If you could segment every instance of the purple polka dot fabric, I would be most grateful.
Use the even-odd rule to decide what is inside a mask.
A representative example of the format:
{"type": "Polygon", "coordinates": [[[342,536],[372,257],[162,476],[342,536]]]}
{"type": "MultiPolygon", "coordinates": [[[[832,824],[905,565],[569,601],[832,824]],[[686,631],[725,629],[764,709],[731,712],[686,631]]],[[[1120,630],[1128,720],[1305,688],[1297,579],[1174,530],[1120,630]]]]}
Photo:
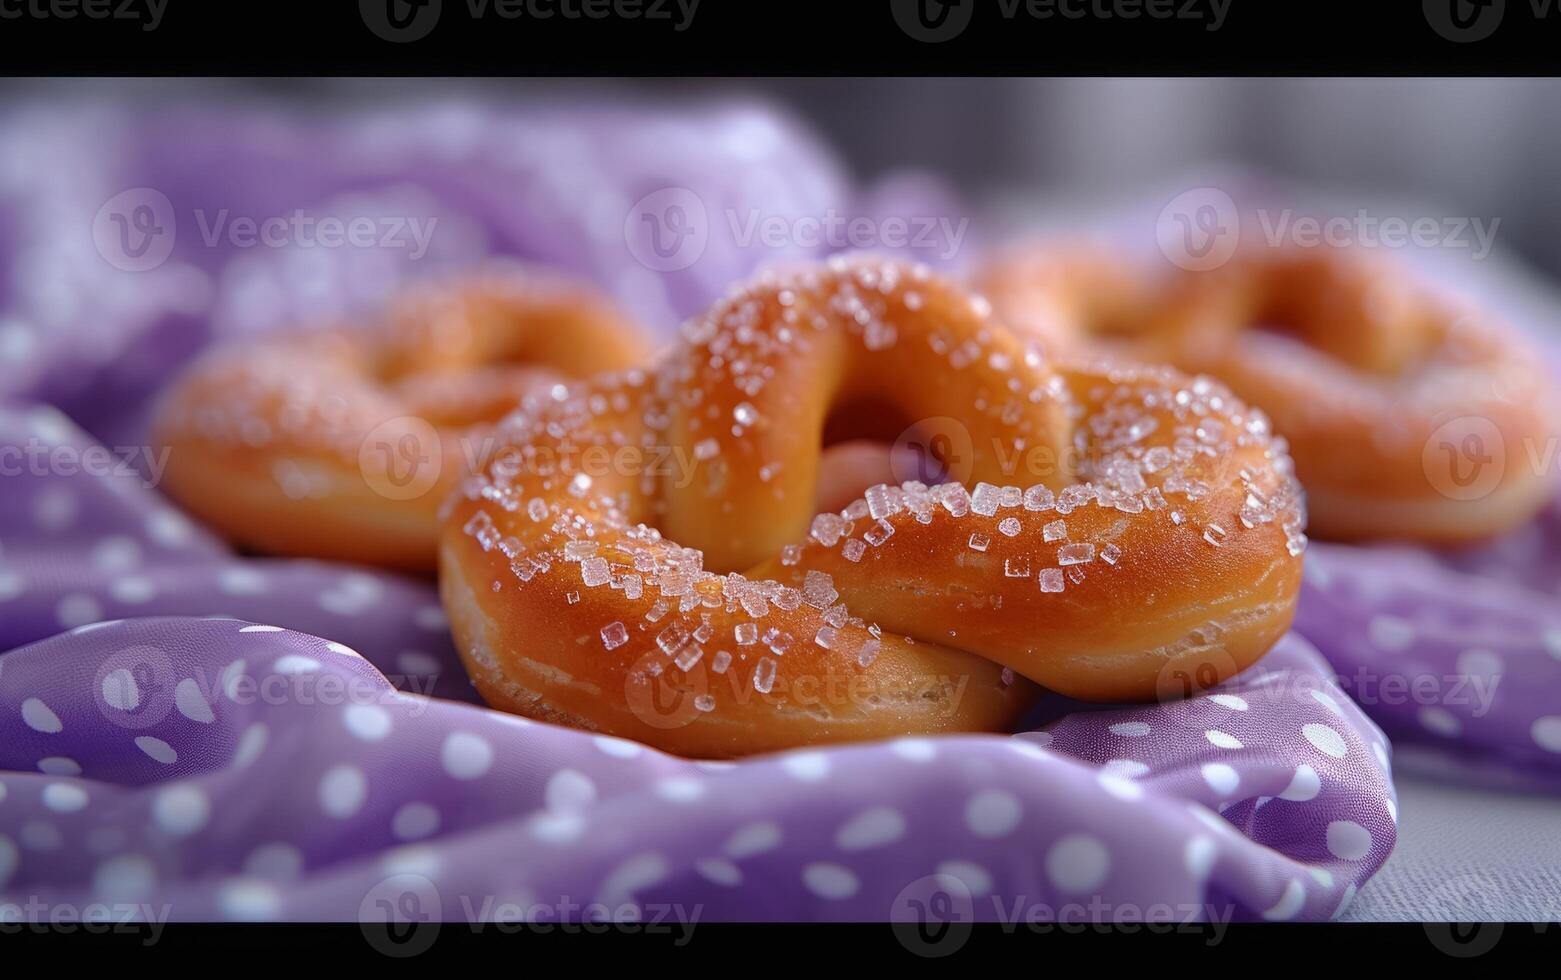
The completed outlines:
{"type": "Polygon", "coordinates": [[[1420,766],[1447,773],[1450,766],[1466,778],[1512,787],[1561,789],[1561,495],[1532,522],[1490,543],[1453,552],[1396,546],[1356,547],[1315,543],[1309,551],[1296,629],[1325,653],[1344,687],[1420,766]]]}
{"type": "MultiPolygon", "coordinates": [[[[685,187],[718,214],[951,213],[934,186],[900,182],[859,200],[826,151],[792,124],[751,107],[691,114],[620,110],[503,111],[489,107],[433,105],[303,122],[262,111],[25,107],[0,118],[0,406],[0,808],[0,917],[103,902],[153,920],[495,920],[601,917],[919,921],[928,909],[967,920],[1322,920],[1339,914],[1394,847],[1397,814],[1387,737],[1352,701],[1309,636],[1339,663],[1344,633],[1300,629],[1244,675],[1188,701],[1094,707],[1048,698],[1018,734],[895,740],[711,764],[673,758],[630,742],[523,720],[481,707],[455,656],[433,583],[343,565],[237,556],[156,492],[162,461],[144,442],[146,406],[172,370],[213,340],[358,307],[407,277],[459,269],[494,253],[543,261],[593,278],[664,330],[776,252],[718,240],[690,267],[653,270],[630,253],[622,219],[644,195],[685,187]],[[167,263],[135,273],[104,264],[88,233],[103,202],[139,186],[165,193],[179,213],[284,214],[292,208],[441,219],[426,255],[238,248],[185,222],[167,263]]],[[[1522,766],[1548,751],[1512,723],[1499,731],[1469,721],[1453,739],[1477,754],[1497,749],[1522,766]]],[[[1354,616],[1361,590],[1308,585],[1308,604],[1332,593],[1354,616]]],[[[1511,670],[1513,651],[1485,643],[1511,670]]]]}

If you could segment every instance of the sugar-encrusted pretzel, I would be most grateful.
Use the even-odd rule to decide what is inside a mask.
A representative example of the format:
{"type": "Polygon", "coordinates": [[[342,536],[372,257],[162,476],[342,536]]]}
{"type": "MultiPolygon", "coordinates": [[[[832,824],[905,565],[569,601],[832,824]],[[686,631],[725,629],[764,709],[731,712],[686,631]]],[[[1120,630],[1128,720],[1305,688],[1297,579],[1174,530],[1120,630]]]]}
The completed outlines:
{"type": "Polygon", "coordinates": [[[1216,376],[1242,398],[1266,411],[1288,440],[1307,494],[1313,534],[1336,539],[1399,538],[1445,543],[1480,538],[1523,523],[1549,500],[1554,486],[1547,471],[1528,462],[1534,446],[1547,445],[1561,425],[1552,378],[1537,347],[1467,300],[1414,275],[1392,258],[1355,247],[1246,248],[1225,265],[1211,271],[1152,270],[1107,250],[1047,243],[1013,248],[988,263],[974,282],[1006,322],[1057,352],[1103,351],[1216,376]]]}
{"type": "Polygon", "coordinates": [[[827,266],[764,274],[685,327],[684,341],[653,369],[594,379],[528,402],[498,428],[505,447],[449,501],[440,549],[441,589],[458,646],[481,693],[495,707],[637,739],[686,756],[732,756],[798,745],[922,732],[1006,729],[1035,701],[1039,685],[1077,697],[1109,700],[1155,698],[1168,675],[1212,683],[1255,661],[1289,626],[1300,576],[1304,513],[1281,438],[1218,384],[1158,368],[1086,364],[1057,367],[991,317],[983,302],[921,267],[880,260],[836,261],[827,266]],[[875,485],[840,513],[814,514],[814,490],[830,456],[820,445],[842,412],[895,427],[934,415],[960,419],[969,434],[970,459],[958,462],[975,486],[875,485]],[[1037,446],[1059,465],[1037,478],[1012,471],[1014,458],[1037,446]],[[653,466],[657,459],[691,460],[688,470],[653,466]]]}
{"type": "Polygon", "coordinates": [[[238,544],[266,553],[355,561],[416,571],[431,571],[436,561],[437,507],[483,452],[482,426],[507,414],[529,393],[575,378],[644,362],[650,345],[639,327],[594,290],[535,270],[496,266],[469,277],[412,288],[393,300],[383,316],[370,322],[268,336],[221,345],[194,363],[162,398],[154,422],[154,441],[170,448],[163,487],[184,506],[238,544]]]}

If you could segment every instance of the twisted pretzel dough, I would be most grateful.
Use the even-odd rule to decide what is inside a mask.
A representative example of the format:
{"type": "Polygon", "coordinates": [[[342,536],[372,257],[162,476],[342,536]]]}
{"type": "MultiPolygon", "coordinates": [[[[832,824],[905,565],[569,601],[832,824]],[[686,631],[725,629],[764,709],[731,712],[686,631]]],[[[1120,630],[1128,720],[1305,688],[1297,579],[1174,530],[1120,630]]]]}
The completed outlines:
{"type": "Polygon", "coordinates": [[[449,502],[440,549],[441,588],[459,650],[484,698],[502,709],[638,739],[679,754],[715,757],[916,732],[1007,729],[1037,698],[1035,683],[1078,698],[1147,699],[1179,684],[1210,685],[1255,661],[1288,627],[1299,582],[1304,514],[1281,439],[1218,384],[1160,369],[1084,364],[1055,369],[969,295],[918,266],[866,260],[761,277],[688,326],[684,341],[651,373],[636,371],[570,386],[562,397],[532,398],[499,429],[506,447],[449,502]],[[945,461],[976,483],[973,495],[958,484],[874,486],[839,513],[814,514],[823,438],[844,412],[848,422],[959,418],[969,435],[969,459],[945,461]],[[1035,449],[1052,462],[1026,490],[1016,485],[1035,449]],[[693,461],[687,472],[639,465],[660,458],[693,461]]]}
{"type": "Polygon", "coordinates": [[[371,324],[255,339],[223,346],[198,360],[168,392],[155,415],[154,440],[170,449],[164,487],[180,503],[236,543],[262,552],[353,561],[417,571],[433,570],[437,549],[437,507],[483,450],[483,422],[497,420],[520,403],[524,395],[581,376],[643,362],[648,345],[638,328],[591,289],[537,274],[495,270],[472,279],[414,290],[396,300],[383,320],[371,324]]]}
{"type": "Polygon", "coordinates": [[[1161,281],[1109,251],[1045,246],[1017,249],[989,264],[975,283],[1006,321],[1060,351],[1102,350],[1218,377],[1243,399],[1267,411],[1289,442],[1307,495],[1313,534],[1334,539],[1403,538],[1442,543],[1481,538],[1527,521],[1550,497],[1551,481],[1526,459],[1556,434],[1559,414],[1541,356],[1531,343],[1463,302],[1418,281],[1393,261],[1357,248],[1250,249],[1216,271],[1179,273],[1161,281]]]}

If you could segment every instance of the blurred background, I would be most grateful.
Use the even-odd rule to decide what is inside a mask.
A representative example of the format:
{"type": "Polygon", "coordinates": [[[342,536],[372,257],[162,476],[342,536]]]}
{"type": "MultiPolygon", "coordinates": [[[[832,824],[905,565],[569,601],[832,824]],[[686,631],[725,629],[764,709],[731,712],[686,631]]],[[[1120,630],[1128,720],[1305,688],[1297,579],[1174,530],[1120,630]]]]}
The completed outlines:
{"type": "Polygon", "coordinates": [[[9,81],[2,84],[9,101],[32,95],[115,94],[139,103],[209,97],[273,97],[304,113],[335,105],[375,106],[460,94],[531,104],[588,98],[668,100],[755,95],[787,108],[819,132],[862,180],[911,167],[941,173],[978,201],[1038,188],[1072,196],[1102,195],[1214,164],[1252,166],[1275,176],[1343,189],[1386,192],[1434,203],[1454,213],[1500,217],[1503,243],[1546,271],[1561,274],[1561,237],[1551,231],[1561,217],[1561,125],[1561,80],[1535,78],[1453,79],[1333,78],[1071,78],[745,78],[680,80],[514,79],[510,80],[356,79],[9,81]]]}

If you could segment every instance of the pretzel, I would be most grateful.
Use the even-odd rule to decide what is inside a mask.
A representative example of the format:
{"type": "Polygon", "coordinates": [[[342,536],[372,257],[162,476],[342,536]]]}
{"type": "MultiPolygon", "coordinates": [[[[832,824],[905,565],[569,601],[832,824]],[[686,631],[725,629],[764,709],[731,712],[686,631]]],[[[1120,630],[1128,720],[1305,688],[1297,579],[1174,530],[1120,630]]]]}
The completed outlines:
{"type": "Polygon", "coordinates": [[[685,327],[683,341],[654,368],[571,384],[561,396],[530,399],[498,428],[503,448],[449,500],[440,547],[440,586],[455,638],[477,688],[494,707],[641,741],[691,757],[728,757],[801,745],[916,733],[1008,730],[1045,688],[1083,699],[1120,700],[1163,696],[1167,676],[1195,676],[1210,685],[1253,662],[1288,628],[1299,583],[1305,514],[1281,439],[1218,384],[1165,369],[1088,364],[1056,366],[992,318],[983,303],[920,266],[866,259],[761,275],[685,327]],[[969,484],[908,482],[865,486],[843,511],[815,513],[817,487],[896,464],[893,452],[861,449],[933,419],[959,420],[967,458],[938,460],[969,484]]]}
{"type": "Polygon", "coordinates": [[[1536,466],[1525,465],[1525,448],[1545,445],[1557,431],[1559,414],[1542,358],[1533,345],[1469,304],[1417,280],[1388,258],[1350,247],[1251,249],[1216,271],[1179,273],[1157,280],[1145,269],[1108,252],[1047,247],[1017,249],[990,263],[975,284],[1015,328],[1043,339],[1053,350],[1095,350],[1160,362],[1218,377],[1245,400],[1266,410],[1290,443],[1299,476],[1307,491],[1312,533],[1334,539],[1404,538],[1434,543],[1479,539],[1526,522],[1548,501],[1552,486],[1536,466]]]}
{"type": "Polygon", "coordinates": [[[481,450],[483,426],[515,408],[527,392],[547,389],[569,378],[642,362],[647,342],[634,324],[589,288],[534,273],[491,269],[466,280],[417,288],[396,299],[379,322],[257,338],[221,346],[197,361],[170,389],[155,412],[154,440],[170,449],[163,487],[182,505],[239,545],[265,553],[353,561],[415,571],[433,571],[437,548],[437,508],[481,450]]]}

